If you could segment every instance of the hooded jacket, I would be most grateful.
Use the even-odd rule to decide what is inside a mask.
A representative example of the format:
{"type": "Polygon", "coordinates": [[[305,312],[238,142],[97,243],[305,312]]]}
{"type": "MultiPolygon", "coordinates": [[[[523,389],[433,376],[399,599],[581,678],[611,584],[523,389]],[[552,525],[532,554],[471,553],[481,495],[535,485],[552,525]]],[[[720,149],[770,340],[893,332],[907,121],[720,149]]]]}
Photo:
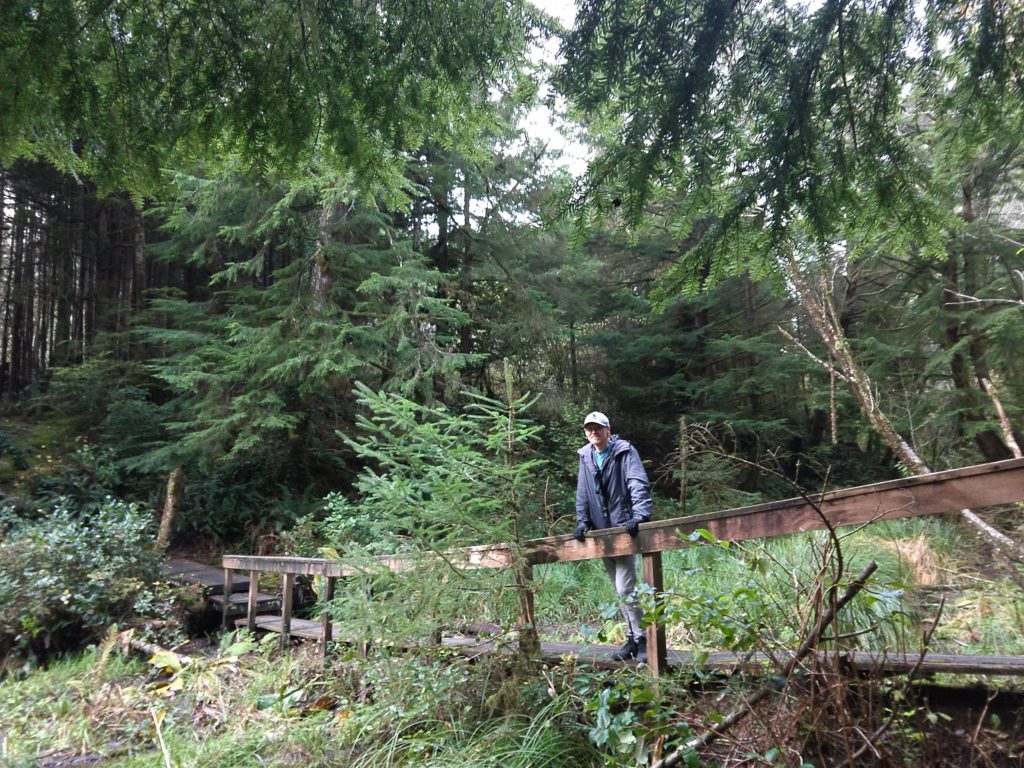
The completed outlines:
{"type": "Polygon", "coordinates": [[[598,482],[593,448],[589,443],[578,450],[579,466],[576,499],[576,523],[594,529],[624,526],[631,518],[643,522],[650,518],[652,509],[649,482],[638,452],[628,441],[613,435],[609,443],[609,454],[601,471],[602,484],[598,482]],[[607,505],[603,497],[602,486],[607,492],[607,505]]]}

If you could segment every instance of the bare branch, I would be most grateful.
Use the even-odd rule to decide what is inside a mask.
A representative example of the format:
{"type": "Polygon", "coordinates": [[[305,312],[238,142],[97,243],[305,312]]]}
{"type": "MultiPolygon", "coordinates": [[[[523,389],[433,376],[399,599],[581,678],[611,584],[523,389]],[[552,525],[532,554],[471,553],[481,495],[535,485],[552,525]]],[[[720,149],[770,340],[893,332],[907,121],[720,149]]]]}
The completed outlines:
{"type": "MultiPolygon", "coordinates": [[[[780,676],[787,679],[791,676],[797,665],[819,642],[824,632],[837,616],[839,611],[855,597],[864,587],[867,581],[877,568],[877,564],[873,560],[834,604],[829,606],[819,617],[794,654],[786,661],[780,676]]],[[[748,716],[755,705],[776,690],[771,682],[761,687],[742,704],[724,718],[720,724],[688,742],[661,760],[653,762],[651,768],[669,768],[677,763],[688,751],[709,745],[722,736],[725,732],[748,716]]]]}

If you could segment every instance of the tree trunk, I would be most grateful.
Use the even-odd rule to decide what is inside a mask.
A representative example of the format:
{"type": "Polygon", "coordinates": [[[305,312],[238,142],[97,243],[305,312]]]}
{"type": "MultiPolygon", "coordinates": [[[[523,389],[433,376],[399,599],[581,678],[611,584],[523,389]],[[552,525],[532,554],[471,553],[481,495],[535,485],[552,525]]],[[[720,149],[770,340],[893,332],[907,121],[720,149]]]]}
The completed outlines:
{"type": "Polygon", "coordinates": [[[174,519],[180,502],[181,494],[181,483],[183,470],[179,467],[171,471],[168,478],[166,496],[158,534],[154,548],[161,552],[166,549],[169,542],[174,519]]]}
{"type": "MultiPolygon", "coordinates": [[[[990,376],[984,358],[984,341],[971,320],[952,316],[946,323],[944,338],[946,350],[966,350],[954,352],[950,358],[950,371],[966,420],[975,424],[985,420],[977,404],[979,391],[972,382],[972,378],[979,383],[990,376]]],[[[946,283],[946,292],[943,296],[963,293],[973,296],[977,289],[976,264],[977,255],[966,246],[960,254],[950,254],[943,266],[943,273],[946,283]]],[[[974,429],[974,441],[987,461],[994,461],[1009,458],[1010,453],[997,432],[991,429],[974,429]]],[[[950,310],[944,303],[943,309],[950,310]]]]}

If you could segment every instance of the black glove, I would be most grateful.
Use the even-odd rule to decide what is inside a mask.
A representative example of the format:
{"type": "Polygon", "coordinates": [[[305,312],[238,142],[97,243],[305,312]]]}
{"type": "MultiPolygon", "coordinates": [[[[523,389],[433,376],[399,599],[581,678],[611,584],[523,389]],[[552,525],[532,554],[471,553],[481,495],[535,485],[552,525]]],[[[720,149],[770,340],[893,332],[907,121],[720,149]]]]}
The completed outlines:
{"type": "Polygon", "coordinates": [[[640,519],[632,518],[623,526],[625,530],[632,538],[637,536],[640,523],[640,519]]]}
{"type": "Polygon", "coordinates": [[[573,534],[573,536],[576,540],[581,542],[585,540],[585,535],[589,528],[586,524],[581,523],[577,525],[577,526],[573,534]]]}

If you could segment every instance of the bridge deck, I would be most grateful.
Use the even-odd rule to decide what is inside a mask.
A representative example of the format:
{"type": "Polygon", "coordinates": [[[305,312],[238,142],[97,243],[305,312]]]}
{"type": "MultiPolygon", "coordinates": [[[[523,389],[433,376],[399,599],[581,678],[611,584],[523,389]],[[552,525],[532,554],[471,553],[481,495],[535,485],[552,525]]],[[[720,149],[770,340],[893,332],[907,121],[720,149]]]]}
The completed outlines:
{"type": "MultiPolygon", "coordinates": [[[[1024,676],[1024,656],[984,656],[936,653],[928,652],[922,660],[919,653],[852,651],[822,651],[817,654],[817,664],[831,666],[851,672],[881,674],[904,674],[916,669],[922,676],[946,673],[1008,676],[1024,676]]],[[[697,654],[686,650],[669,648],[668,653],[669,666],[676,668],[700,667],[729,673],[740,672],[771,672],[779,670],[790,657],[787,652],[772,656],[764,653],[745,654],[723,651],[697,654]]],[[[541,645],[541,659],[553,663],[572,660],[576,663],[601,667],[622,666],[611,658],[618,646],[545,641],[541,645]]],[[[444,635],[441,643],[466,655],[514,652],[515,646],[500,645],[493,639],[461,635],[444,635]]],[[[290,633],[291,637],[322,642],[323,627],[320,621],[291,618],[290,633]]],[[[261,616],[256,619],[257,630],[282,632],[281,616],[261,616]]],[[[238,626],[244,625],[246,620],[238,620],[238,626]]]]}

